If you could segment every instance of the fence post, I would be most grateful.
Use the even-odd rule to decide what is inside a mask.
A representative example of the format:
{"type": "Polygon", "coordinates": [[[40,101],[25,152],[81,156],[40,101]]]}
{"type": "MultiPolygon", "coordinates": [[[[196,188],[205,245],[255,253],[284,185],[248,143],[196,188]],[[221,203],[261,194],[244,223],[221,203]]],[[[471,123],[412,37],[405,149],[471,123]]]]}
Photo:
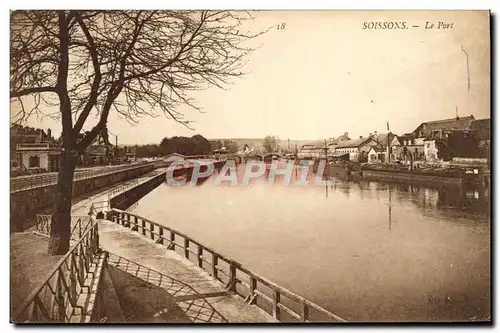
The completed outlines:
{"type": "Polygon", "coordinates": [[[197,244],[198,251],[196,252],[198,252],[197,257],[198,255],[198,265],[201,269],[203,266],[203,257],[202,259],[203,253],[203,247],[199,244],[197,244]]]}
{"type": "Polygon", "coordinates": [[[164,245],[163,236],[163,228],[161,227],[159,227],[159,244],[164,245]]]}
{"type": "Polygon", "coordinates": [[[77,222],[79,227],[78,235],[79,235],[78,239],[81,239],[82,235],[82,221],[80,217],[77,222]]]}
{"type": "Polygon", "coordinates": [[[175,253],[175,234],[171,229],[170,231],[170,243],[168,247],[170,249],[174,251],[175,253]]]}
{"type": "Polygon", "coordinates": [[[309,319],[309,309],[306,303],[303,300],[301,310],[302,308],[301,318],[302,322],[307,322],[309,319]]]}
{"type": "Polygon", "coordinates": [[[236,291],[236,266],[233,261],[230,261],[229,266],[229,279],[227,287],[229,291],[236,291]]]}
{"type": "Polygon", "coordinates": [[[151,221],[150,223],[150,236],[153,241],[154,239],[154,225],[151,221]]]}
{"type": "Polygon", "coordinates": [[[134,216],[134,227],[131,229],[134,231],[138,231],[138,220],[137,216],[134,215],[133,218],[134,216]]]}
{"type": "Polygon", "coordinates": [[[218,257],[216,253],[212,253],[212,274],[215,279],[219,278],[218,277],[217,264],[218,266],[218,257]]]}
{"type": "Polygon", "coordinates": [[[257,282],[257,281],[254,276],[250,276],[250,284],[249,303],[252,304],[254,303],[255,297],[256,296],[255,293],[257,282]]]}
{"type": "Polygon", "coordinates": [[[189,259],[189,239],[184,236],[184,250],[185,258],[189,259]]]}
{"type": "Polygon", "coordinates": [[[57,306],[57,316],[56,321],[59,322],[65,322],[65,316],[64,297],[62,291],[62,287],[61,278],[63,278],[60,269],[59,269],[57,274],[56,281],[55,295],[54,295],[57,306]]]}
{"type": "Polygon", "coordinates": [[[142,223],[142,232],[145,237],[146,234],[146,223],[144,219],[141,219],[142,223]]]}
{"type": "Polygon", "coordinates": [[[95,251],[96,253],[99,249],[99,238],[98,225],[97,223],[93,226],[91,227],[95,229],[93,229],[95,234],[95,251]]]}
{"type": "Polygon", "coordinates": [[[127,219],[126,218],[127,222],[125,226],[128,227],[130,227],[130,216],[127,212],[127,215],[126,213],[127,219]]]}
{"type": "Polygon", "coordinates": [[[76,280],[75,263],[73,254],[71,254],[70,259],[70,288],[69,295],[70,301],[72,305],[76,304],[77,299],[76,286],[76,280]]]}
{"type": "Polygon", "coordinates": [[[280,309],[278,305],[280,301],[280,295],[278,291],[279,290],[274,289],[273,292],[273,298],[272,296],[273,302],[273,317],[277,319],[278,321],[280,318],[280,309]]]}

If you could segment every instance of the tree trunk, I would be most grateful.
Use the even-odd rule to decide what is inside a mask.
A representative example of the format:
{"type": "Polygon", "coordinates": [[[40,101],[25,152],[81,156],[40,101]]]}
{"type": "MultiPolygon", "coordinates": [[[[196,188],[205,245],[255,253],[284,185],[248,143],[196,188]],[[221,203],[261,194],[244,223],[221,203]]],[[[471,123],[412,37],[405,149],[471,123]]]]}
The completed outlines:
{"type": "Polygon", "coordinates": [[[61,167],[58,174],[57,189],[56,199],[54,204],[51,222],[51,233],[49,242],[48,253],[50,255],[60,255],[64,254],[69,250],[70,238],[71,206],[72,198],[73,178],[76,165],[76,156],[71,156],[69,152],[67,151],[61,155],[61,167]]]}

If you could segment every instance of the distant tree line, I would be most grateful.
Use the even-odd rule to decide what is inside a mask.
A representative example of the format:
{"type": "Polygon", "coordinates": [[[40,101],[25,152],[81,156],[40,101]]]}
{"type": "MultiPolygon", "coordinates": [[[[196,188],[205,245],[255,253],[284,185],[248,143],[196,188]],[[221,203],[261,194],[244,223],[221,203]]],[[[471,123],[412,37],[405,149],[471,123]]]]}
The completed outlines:
{"type": "Polygon", "coordinates": [[[239,148],[236,142],[229,140],[215,140],[209,141],[201,135],[195,135],[189,138],[182,136],[176,136],[169,138],[167,137],[163,138],[159,144],[135,145],[136,151],[136,157],[141,158],[158,157],[167,155],[172,153],[176,153],[184,155],[204,155],[209,154],[216,150],[220,150],[222,147],[226,147],[226,152],[231,153],[236,153],[239,148]]]}

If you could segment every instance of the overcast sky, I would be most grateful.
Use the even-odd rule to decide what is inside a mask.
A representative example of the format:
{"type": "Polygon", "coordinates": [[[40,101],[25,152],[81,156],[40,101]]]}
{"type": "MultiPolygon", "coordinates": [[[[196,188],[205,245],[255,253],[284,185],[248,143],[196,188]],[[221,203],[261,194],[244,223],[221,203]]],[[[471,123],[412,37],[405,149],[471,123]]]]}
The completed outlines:
{"type": "MultiPolygon", "coordinates": [[[[191,136],[198,133],[208,138],[262,138],[267,135],[278,135],[283,141],[288,138],[314,140],[338,136],[346,132],[353,138],[375,131],[386,132],[386,121],[390,123],[390,130],[400,135],[411,131],[422,122],[454,117],[458,105],[459,116],[474,115],[477,119],[490,117],[490,65],[489,18],[487,12],[378,12],[374,11],[356,12],[285,12],[256,12],[254,24],[256,31],[275,26],[261,39],[262,47],[249,56],[248,75],[225,91],[214,88],[193,95],[206,112],[201,114],[186,107],[179,110],[186,112],[186,118],[194,121],[194,132],[166,118],[143,118],[135,127],[111,114],[109,120],[109,130],[117,135],[121,144],[159,143],[162,138],[178,135],[191,136]],[[407,30],[362,30],[363,23],[373,21],[406,21],[407,30]],[[453,27],[448,29],[423,29],[427,21],[453,23],[453,27]],[[468,52],[470,89],[468,83],[466,56],[461,47],[468,52]],[[279,30],[275,27],[282,22],[286,23],[285,29],[279,30]]],[[[31,126],[51,129],[59,137],[61,127],[58,121],[46,119],[41,121],[35,117],[27,123],[31,126]]]]}

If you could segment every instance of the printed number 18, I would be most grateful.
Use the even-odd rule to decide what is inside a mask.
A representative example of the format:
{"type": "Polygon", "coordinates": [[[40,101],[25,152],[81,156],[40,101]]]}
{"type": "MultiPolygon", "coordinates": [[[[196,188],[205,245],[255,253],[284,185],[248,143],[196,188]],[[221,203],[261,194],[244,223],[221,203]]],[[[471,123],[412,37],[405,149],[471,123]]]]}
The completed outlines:
{"type": "Polygon", "coordinates": [[[284,22],[280,24],[278,24],[277,29],[278,30],[284,30],[286,26],[286,23],[284,22]]]}

